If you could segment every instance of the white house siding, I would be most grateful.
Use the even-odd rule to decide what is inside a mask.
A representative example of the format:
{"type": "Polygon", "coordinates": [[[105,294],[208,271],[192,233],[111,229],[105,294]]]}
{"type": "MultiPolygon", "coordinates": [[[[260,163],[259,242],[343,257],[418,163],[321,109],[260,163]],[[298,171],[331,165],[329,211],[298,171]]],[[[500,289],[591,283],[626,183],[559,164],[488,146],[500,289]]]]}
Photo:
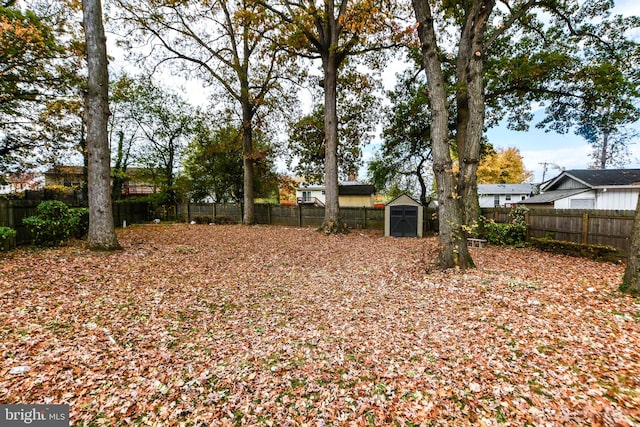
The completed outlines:
{"type": "Polygon", "coordinates": [[[320,188],[322,189],[314,188],[309,188],[299,189],[296,190],[296,197],[301,200],[303,199],[311,201],[317,200],[324,204],[325,202],[325,192],[324,187],[320,188]],[[305,199],[304,193],[310,193],[305,199]]]}
{"type": "Polygon", "coordinates": [[[609,189],[605,191],[599,189],[585,192],[569,197],[555,201],[554,208],[559,209],[587,209],[610,210],[635,210],[638,196],[638,190],[632,189],[609,189]],[[591,206],[588,206],[588,200],[592,201],[591,206]]]}
{"type": "Polygon", "coordinates": [[[594,209],[596,205],[596,191],[585,191],[587,192],[580,193],[576,195],[560,199],[554,202],[554,208],[557,209],[594,209]],[[583,203],[588,200],[593,201],[592,207],[583,206],[583,203]],[[572,204],[572,200],[576,200],[577,201],[572,204]],[[577,207],[576,203],[581,204],[577,207]]]}
{"type": "Polygon", "coordinates": [[[596,206],[597,209],[610,210],[636,210],[639,189],[609,189],[606,191],[599,190],[597,195],[596,206]]]}
{"type": "MultiPolygon", "coordinates": [[[[527,198],[529,194],[510,194],[508,195],[502,194],[499,195],[499,207],[510,207],[514,205],[527,198]],[[510,197],[509,201],[506,197],[510,197]]],[[[479,198],[479,202],[480,208],[495,208],[495,195],[481,195],[479,198]]]]}

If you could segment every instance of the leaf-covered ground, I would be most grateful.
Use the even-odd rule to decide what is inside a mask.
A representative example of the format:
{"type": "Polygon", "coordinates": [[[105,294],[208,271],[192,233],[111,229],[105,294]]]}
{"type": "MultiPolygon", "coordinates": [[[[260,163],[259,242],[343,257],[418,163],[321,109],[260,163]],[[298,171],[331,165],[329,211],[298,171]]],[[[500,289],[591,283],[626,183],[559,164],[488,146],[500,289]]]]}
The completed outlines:
{"type": "Polygon", "coordinates": [[[0,256],[0,403],[68,403],[73,425],[272,425],[276,426],[381,425],[628,426],[640,424],[640,302],[617,291],[624,266],[540,253],[529,249],[484,248],[471,250],[479,268],[469,273],[425,271],[438,243],[435,239],[394,239],[370,232],[328,237],[309,229],[255,226],[156,225],[132,227],[118,231],[123,252],[91,253],[78,243],[54,250],[22,249],[0,256]]]}

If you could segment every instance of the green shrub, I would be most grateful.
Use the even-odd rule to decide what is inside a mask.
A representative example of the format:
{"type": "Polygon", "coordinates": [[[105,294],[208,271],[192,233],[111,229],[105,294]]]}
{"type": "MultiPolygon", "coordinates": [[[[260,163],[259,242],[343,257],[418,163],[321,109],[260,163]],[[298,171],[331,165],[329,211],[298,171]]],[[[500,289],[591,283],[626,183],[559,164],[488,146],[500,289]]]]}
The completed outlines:
{"type": "Polygon", "coordinates": [[[78,222],[74,233],[74,237],[79,239],[84,238],[87,234],[89,226],[89,208],[71,208],[70,210],[71,214],[78,217],[78,222]]]}
{"type": "Polygon", "coordinates": [[[522,224],[502,223],[496,223],[491,220],[484,223],[484,237],[489,243],[508,246],[514,246],[524,244],[526,237],[526,225],[522,224]]]}
{"type": "Polygon", "coordinates": [[[33,236],[33,243],[40,246],[51,247],[61,245],[70,237],[74,237],[84,234],[88,226],[88,210],[84,208],[70,209],[64,202],[53,200],[40,203],[37,208],[37,215],[23,219],[23,222],[27,227],[33,236]]]}
{"type": "Polygon", "coordinates": [[[481,219],[483,236],[489,243],[507,246],[516,246],[523,245],[526,240],[526,233],[527,229],[526,222],[526,215],[528,208],[521,206],[517,206],[509,212],[510,223],[497,223],[492,220],[488,220],[483,217],[481,219]]]}
{"type": "Polygon", "coordinates": [[[600,261],[617,262],[623,258],[621,251],[615,247],[600,245],[593,245],[571,242],[554,240],[545,238],[530,238],[531,245],[536,248],[543,251],[572,256],[577,257],[582,257],[600,261]]]}
{"type": "Polygon", "coordinates": [[[0,251],[5,252],[14,249],[16,245],[15,242],[16,232],[13,228],[7,227],[0,227],[0,251]]]}

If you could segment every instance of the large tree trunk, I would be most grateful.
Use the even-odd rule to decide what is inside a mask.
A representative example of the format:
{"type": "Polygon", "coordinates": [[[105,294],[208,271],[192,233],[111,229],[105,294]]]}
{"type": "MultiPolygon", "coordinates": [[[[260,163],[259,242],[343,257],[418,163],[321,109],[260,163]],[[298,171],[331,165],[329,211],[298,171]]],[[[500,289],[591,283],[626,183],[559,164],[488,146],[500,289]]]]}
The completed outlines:
{"type": "Polygon", "coordinates": [[[247,225],[255,224],[254,189],[254,159],[252,135],[252,110],[248,99],[243,101],[243,125],[242,136],[243,158],[243,199],[244,203],[243,212],[243,223],[247,225]]]}
{"type": "Polygon", "coordinates": [[[108,79],[106,41],[102,20],[102,10],[100,0],[83,0],[83,18],[87,51],[88,77],[88,87],[85,110],[87,126],[89,223],[88,238],[88,245],[91,249],[102,250],[112,250],[120,248],[114,229],[113,214],[110,193],[110,156],[107,130],[109,113],[108,98],[108,79]]]}
{"type": "Polygon", "coordinates": [[[339,213],[337,151],[338,142],[337,109],[337,67],[335,55],[330,52],[329,57],[323,60],[324,76],[324,116],[325,138],[325,214],[322,229],[326,232],[336,232],[341,231],[342,225],[339,213]]]}
{"type": "Polygon", "coordinates": [[[463,225],[463,214],[459,200],[459,196],[453,171],[453,167],[449,146],[447,96],[441,61],[439,55],[433,19],[430,6],[427,0],[413,0],[413,5],[418,23],[418,34],[420,39],[424,66],[428,82],[428,92],[432,117],[431,132],[433,163],[438,195],[440,253],[438,263],[440,268],[456,268],[465,269],[474,266],[466,244],[466,234],[463,225]]]}
{"type": "Polygon", "coordinates": [[[479,162],[481,141],[483,133],[485,110],[484,84],[482,79],[484,52],[483,39],[489,16],[494,5],[493,1],[476,0],[469,11],[467,20],[461,34],[461,40],[459,48],[459,58],[457,66],[459,87],[465,88],[459,92],[458,101],[457,138],[459,153],[459,162],[458,193],[461,197],[462,208],[464,217],[463,222],[470,230],[477,226],[480,210],[479,205],[476,174],[479,162]]]}
{"type": "Polygon", "coordinates": [[[624,276],[622,289],[634,295],[640,295],[640,193],[639,193],[637,205],[634,219],[629,256],[624,276]]]}

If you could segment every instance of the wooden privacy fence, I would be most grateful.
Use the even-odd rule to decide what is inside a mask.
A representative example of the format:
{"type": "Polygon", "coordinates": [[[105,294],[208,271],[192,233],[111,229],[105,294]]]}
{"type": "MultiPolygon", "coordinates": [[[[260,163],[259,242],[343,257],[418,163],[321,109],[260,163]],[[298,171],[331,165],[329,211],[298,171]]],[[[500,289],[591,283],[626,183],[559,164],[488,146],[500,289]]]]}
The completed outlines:
{"type": "MultiPolygon", "coordinates": [[[[16,245],[27,244],[31,242],[32,237],[28,230],[23,224],[22,220],[27,217],[37,215],[37,207],[40,201],[34,200],[0,200],[0,226],[10,227],[16,230],[16,245]]],[[[114,201],[113,205],[114,225],[121,226],[126,222],[128,224],[143,223],[149,221],[152,217],[150,206],[148,202],[138,202],[114,201]]]]}
{"type": "MultiPolygon", "coordinates": [[[[619,248],[625,255],[629,251],[634,215],[634,211],[531,209],[526,216],[527,226],[527,237],[549,238],[579,243],[605,245],[619,248]]],[[[254,209],[257,224],[266,224],[301,227],[320,227],[324,218],[324,208],[307,205],[288,206],[282,205],[257,204],[254,209]]],[[[22,219],[36,214],[37,201],[27,200],[0,200],[0,226],[12,227],[17,230],[16,243],[21,244],[30,242],[31,237],[22,223],[22,219]]],[[[179,220],[190,221],[197,216],[206,216],[212,218],[226,216],[241,223],[243,208],[242,204],[190,204],[181,206],[177,215],[179,220]]],[[[143,223],[154,219],[154,211],[149,203],[126,201],[113,202],[114,222],[117,227],[127,224],[143,223]]],[[[352,229],[384,229],[384,209],[343,207],[339,210],[345,223],[352,229]]],[[[482,215],[497,222],[509,222],[510,209],[497,208],[493,209],[482,209],[482,215]]],[[[423,228],[425,234],[437,232],[437,212],[433,209],[425,209],[423,228]]]]}
{"type": "Polygon", "coordinates": [[[631,211],[573,210],[531,209],[527,215],[527,238],[532,237],[542,238],[547,237],[557,240],[567,241],[585,244],[604,245],[618,248],[625,254],[629,254],[635,212],[631,211]]]}
{"type": "MultiPolygon", "coordinates": [[[[533,208],[526,214],[527,232],[527,240],[532,237],[541,238],[550,238],[556,240],[587,244],[611,246],[620,249],[625,255],[629,252],[635,211],[605,210],[583,210],[547,209],[533,208]]],[[[495,209],[482,209],[482,213],[486,218],[490,218],[499,223],[509,222],[509,215],[510,209],[497,208],[495,209]]]]}
{"type": "MultiPolygon", "coordinates": [[[[299,205],[295,206],[283,205],[255,204],[255,217],[256,223],[260,224],[305,227],[318,227],[322,224],[324,217],[324,207],[318,207],[311,205],[299,205]]],[[[350,228],[359,229],[384,229],[384,209],[343,207],[340,211],[342,219],[350,228]]],[[[241,222],[242,218],[242,204],[189,204],[186,217],[189,221],[198,216],[206,216],[212,218],[226,216],[241,222]]]]}

